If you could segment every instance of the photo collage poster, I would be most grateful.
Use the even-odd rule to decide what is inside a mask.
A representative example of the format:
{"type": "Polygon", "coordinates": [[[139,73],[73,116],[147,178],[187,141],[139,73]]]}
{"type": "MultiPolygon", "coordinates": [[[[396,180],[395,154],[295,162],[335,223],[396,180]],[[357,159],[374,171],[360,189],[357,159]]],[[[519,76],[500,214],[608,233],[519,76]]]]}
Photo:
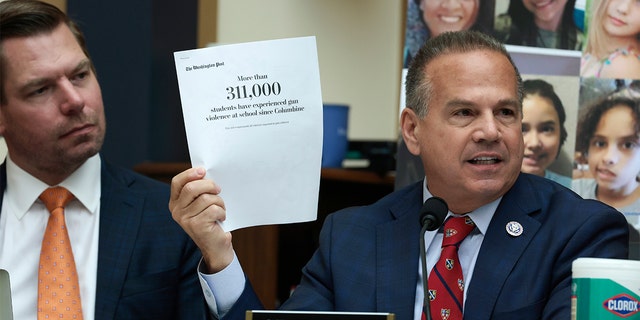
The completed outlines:
{"type": "MultiPolygon", "coordinates": [[[[400,101],[400,111],[404,108],[404,76],[411,61],[422,44],[429,38],[445,31],[471,29],[492,35],[505,44],[522,76],[525,92],[523,103],[523,134],[525,142],[525,155],[522,171],[544,176],[568,187],[585,198],[597,199],[614,207],[624,214],[630,226],[630,258],[640,260],[640,2],[631,0],[554,0],[541,2],[532,0],[407,0],[405,35],[403,51],[403,79],[400,101]],[[551,112],[558,122],[553,125],[536,123],[533,117],[534,109],[551,112]]],[[[399,136],[395,187],[399,188],[422,179],[424,172],[419,158],[410,154],[399,136]]]]}

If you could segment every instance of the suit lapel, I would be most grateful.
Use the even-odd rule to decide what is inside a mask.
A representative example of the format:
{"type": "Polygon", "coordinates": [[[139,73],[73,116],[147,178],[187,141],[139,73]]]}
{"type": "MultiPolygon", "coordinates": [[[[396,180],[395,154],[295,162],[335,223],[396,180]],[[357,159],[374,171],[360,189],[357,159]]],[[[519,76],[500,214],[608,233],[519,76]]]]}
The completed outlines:
{"type": "Polygon", "coordinates": [[[109,165],[102,162],[101,184],[100,227],[97,284],[96,309],[96,319],[113,319],[126,277],[129,263],[133,251],[142,215],[138,213],[142,210],[144,200],[142,196],[128,189],[131,182],[125,177],[111,171],[109,165]]]}
{"type": "Polygon", "coordinates": [[[418,183],[411,191],[397,200],[395,205],[389,209],[394,219],[377,227],[376,239],[377,257],[377,280],[377,309],[384,312],[394,312],[397,319],[412,319],[414,310],[416,285],[418,280],[418,265],[420,233],[419,212],[422,201],[422,183],[418,183]]]}
{"type": "Polygon", "coordinates": [[[465,314],[473,314],[476,319],[490,319],[491,315],[503,286],[507,278],[522,254],[540,227],[540,223],[528,215],[540,209],[541,205],[534,195],[535,191],[521,175],[508,193],[504,196],[491,221],[479,252],[472,279],[467,292],[467,299],[465,305],[465,314]],[[513,221],[520,223],[524,231],[521,236],[512,236],[507,233],[506,228],[507,224],[513,221]]]}
{"type": "MultiPolygon", "coordinates": [[[[95,319],[113,319],[127,273],[127,268],[132,254],[140,223],[144,201],[143,196],[129,190],[129,184],[133,182],[129,177],[118,175],[110,170],[110,166],[103,161],[101,171],[100,229],[99,240],[98,266],[96,292],[95,319]]],[[[0,165],[0,209],[2,204],[4,192],[6,188],[6,162],[0,165]]]]}

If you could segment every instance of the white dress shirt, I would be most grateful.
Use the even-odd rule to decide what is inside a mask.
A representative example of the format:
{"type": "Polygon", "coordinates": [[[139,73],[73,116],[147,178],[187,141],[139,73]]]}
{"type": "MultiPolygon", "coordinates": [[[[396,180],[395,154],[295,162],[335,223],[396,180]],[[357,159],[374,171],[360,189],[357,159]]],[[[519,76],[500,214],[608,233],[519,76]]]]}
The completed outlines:
{"type": "MultiPolygon", "coordinates": [[[[465,284],[464,289],[463,304],[465,300],[466,302],[468,285],[471,281],[475,265],[481,245],[490,222],[502,198],[502,197],[473,211],[467,214],[475,223],[476,227],[461,243],[458,251],[458,255],[462,269],[464,282],[465,284]]],[[[442,227],[437,230],[426,232],[424,237],[426,252],[427,272],[430,273],[440,256],[443,237],[443,231],[442,227]]],[[[418,265],[419,279],[416,291],[416,300],[414,314],[414,319],[421,319],[422,309],[424,294],[422,279],[422,261],[420,260],[418,265]]],[[[423,201],[433,196],[426,187],[426,179],[423,190],[423,201]]],[[[449,211],[447,217],[452,216],[460,216],[449,211]]]]}
{"type": "MultiPolygon", "coordinates": [[[[45,228],[50,214],[38,197],[49,186],[21,169],[11,160],[9,155],[6,160],[7,178],[7,187],[4,192],[0,218],[0,268],[9,271],[14,319],[26,320],[37,319],[37,286],[40,250],[45,228]]],[[[79,277],[81,301],[84,320],[94,320],[97,271],[100,201],[101,187],[101,162],[98,154],[89,159],[76,171],[59,185],[68,189],[76,198],[68,204],[65,210],[65,218],[79,277]]]]}

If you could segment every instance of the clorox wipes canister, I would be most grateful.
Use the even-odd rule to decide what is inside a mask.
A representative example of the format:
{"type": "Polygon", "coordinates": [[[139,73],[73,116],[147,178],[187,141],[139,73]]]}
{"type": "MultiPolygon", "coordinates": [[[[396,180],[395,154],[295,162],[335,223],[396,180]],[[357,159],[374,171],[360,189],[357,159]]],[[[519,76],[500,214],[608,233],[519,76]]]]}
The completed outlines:
{"type": "Polygon", "coordinates": [[[593,258],[577,258],[572,265],[572,320],[589,320],[640,319],[640,261],[617,259],[593,258]]]}

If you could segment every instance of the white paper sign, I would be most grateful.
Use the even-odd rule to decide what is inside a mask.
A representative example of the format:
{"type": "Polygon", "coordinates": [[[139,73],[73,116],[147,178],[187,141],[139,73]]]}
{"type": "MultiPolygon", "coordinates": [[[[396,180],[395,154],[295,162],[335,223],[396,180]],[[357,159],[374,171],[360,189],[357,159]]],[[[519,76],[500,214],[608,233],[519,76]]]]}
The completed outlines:
{"type": "Polygon", "coordinates": [[[192,165],[204,167],[208,176],[221,186],[228,219],[221,224],[226,231],[257,225],[311,221],[316,220],[322,155],[322,99],[315,37],[294,38],[227,45],[178,52],[174,54],[190,156],[192,165]]]}

